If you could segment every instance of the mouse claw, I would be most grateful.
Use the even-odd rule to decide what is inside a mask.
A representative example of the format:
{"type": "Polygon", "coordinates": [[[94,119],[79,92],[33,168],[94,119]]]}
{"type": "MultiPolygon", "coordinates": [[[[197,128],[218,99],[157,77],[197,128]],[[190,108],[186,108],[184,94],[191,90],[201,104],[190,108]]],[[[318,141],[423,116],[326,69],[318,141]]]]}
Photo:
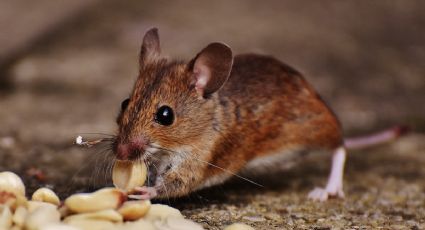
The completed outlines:
{"type": "Polygon", "coordinates": [[[329,195],[327,191],[323,188],[320,188],[318,187],[314,189],[308,194],[308,199],[315,201],[318,201],[323,202],[327,200],[329,195]]]}
{"type": "Polygon", "coordinates": [[[318,187],[314,189],[308,194],[308,199],[310,199],[314,201],[318,201],[322,202],[326,201],[331,197],[344,198],[344,192],[340,189],[339,189],[335,191],[328,191],[328,189],[318,187]]]}
{"type": "Polygon", "coordinates": [[[148,200],[152,199],[158,195],[157,192],[156,188],[152,187],[143,186],[141,187],[137,187],[133,190],[135,190],[135,194],[128,195],[129,198],[139,200],[148,200]]]}

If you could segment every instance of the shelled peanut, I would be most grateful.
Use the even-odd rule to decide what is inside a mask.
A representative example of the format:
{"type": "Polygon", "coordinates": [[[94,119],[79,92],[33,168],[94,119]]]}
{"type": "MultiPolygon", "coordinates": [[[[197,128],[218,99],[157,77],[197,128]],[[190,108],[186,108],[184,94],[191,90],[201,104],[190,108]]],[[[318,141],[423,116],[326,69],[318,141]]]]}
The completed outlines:
{"type": "Polygon", "coordinates": [[[180,211],[166,205],[153,204],[148,200],[128,200],[128,193],[138,186],[142,186],[146,178],[146,166],[142,163],[119,162],[114,166],[113,179],[114,185],[118,188],[103,188],[91,193],[80,193],[69,196],[62,203],[53,190],[46,188],[40,188],[33,193],[29,201],[25,195],[25,187],[20,177],[11,172],[0,172],[0,229],[11,230],[114,230],[134,230],[138,229],[155,230],[178,230],[182,229],[193,230],[204,229],[198,224],[184,218],[180,211]]]}
{"type": "Polygon", "coordinates": [[[112,178],[114,186],[123,190],[127,192],[132,192],[135,187],[141,186],[145,183],[147,175],[147,169],[146,165],[142,162],[122,161],[117,160],[114,164],[112,174],[112,178]]]}
{"type": "MultiPolygon", "coordinates": [[[[112,230],[117,229],[121,230],[142,229],[162,230],[169,229],[203,229],[201,226],[184,218],[178,210],[165,205],[153,204],[148,200],[127,200],[127,192],[119,188],[103,188],[91,193],[81,193],[72,195],[61,202],[56,194],[51,189],[45,188],[40,188],[32,194],[31,200],[27,200],[25,196],[25,187],[21,179],[16,174],[9,172],[2,172],[0,175],[0,229],[4,229],[47,230],[51,229],[66,230],[84,230],[88,229],[92,230],[101,229],[112,230]],[[176,218],[183,220],[177,222],[183,226],[175,226],[176,218]]],[[[115,172],[115,181],[117,177],[128,192],[135,186],[143,185],[146,175],[146,167],[141,165],[120,164],[116,169],[123,170],[131,169],[130,174],[125,174],[128,172],[115,172]]]]}

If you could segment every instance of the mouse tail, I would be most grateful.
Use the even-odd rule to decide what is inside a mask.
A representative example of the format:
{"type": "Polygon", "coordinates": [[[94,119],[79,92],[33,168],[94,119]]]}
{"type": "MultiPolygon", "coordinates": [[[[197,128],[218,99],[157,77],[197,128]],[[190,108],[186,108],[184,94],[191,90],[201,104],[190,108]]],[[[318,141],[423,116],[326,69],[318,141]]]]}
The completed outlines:
{"type": "Polygon", "coordinates": [[[399,125],[376,133],[364,136],[349,138],[344,139],[344,144],[346,148],[351,149],[358,149],[367,147],[387,142],[397,139],[397,138],[406,134],[410,131],[409,127],[399,125]]]}

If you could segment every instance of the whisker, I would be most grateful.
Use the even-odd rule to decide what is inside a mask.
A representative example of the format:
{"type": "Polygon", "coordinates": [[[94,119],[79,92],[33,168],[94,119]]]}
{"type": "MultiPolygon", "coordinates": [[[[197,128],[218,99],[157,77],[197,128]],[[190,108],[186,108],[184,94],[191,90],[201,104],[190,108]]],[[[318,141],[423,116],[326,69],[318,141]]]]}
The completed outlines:
{"type": "Polygon", "coordinates": [[[149,176],[150,172],[149,174],[149,168],[147,167],[149,167],[144,156],[142,156],[141,159],[148,169],[147,172],[148,170],[147,175],[147,184],[148,188],[150,185],[150,174],[149,176]]]}
{"type": "Polygon", "coordinates": [[[104,163],[107,162],[107,158],[108,154],[104,154],[110,151],[110,148],[106,148],[96,154],[96,166],[100,166],[99,167],[95,167],[94,174],[93,172],[94,176],[92,178],[92,186],[95,187],[99,184],[102,183],[101,178],[104,178],[103,179],[104,183],[105,182],[107,181],[107,177],[106,173],[102,173],[102,172],[106,172],[103,170],[106,169],[107,165],[107,164],[104,163]],[[101,159],[102,159],[101,165],[100,163],[99,165],[99,160],[101,159]],[[101,154],[101,157],[99,157],[97,156],[101,154]],[[103,174],[102,175],[102,177],[99,175],[103,174]]]}
{"type": "MultiPolygon", "coordinates": [[[[170,198],[169,193],[167,187],[168,186],[166,186],[164,181],[162,181],[161,186],[164,188],[168,202],[169,204],[170,202],[170,198]]],[[[156,169],[158,173],[159,171],[159,170],[157,166],[153,163],[152,164],[156,169]]]]}
{"type": "MultiPolygon", "coordinates": [[[[256,182],[242,176],[238,174],[226,169],[216,165],[207,161],[202,160],[191,154],[185,152],[185,156],[186,154],[187,156],[204,163],[221,170],[243,180],[255,185],[262,187],[264,187],[264,186],[256,182]]],[[[182,153],[162,147],[158,147],[150,146],[150,147],[159,149],[160,150],[167,151],[173,153],[182,153]]],[[[191,146],[195,148],[197,147],[191,146]]]]}
{"type": "Polygon", "coordinates": [[[84,132],[86,133],[76,133],[76,135],[80,134],[87,135],[101,135],[113,137],[116,137],[116,135],[104,133],[89,132],[84,132]]]}
{"type": "Polygon", "coordinates": [[[207,164],[211,166],[221,170],[239,178],[255,185],[262,187],[264,187],[264,186],[247,178],[244,177],[231,171],[221,167],[214,164],[200,159],[193,156],[190,156],[194,159],[207,164]]]}
{"type": "Polygon", "coordinates": [[[95,160],[96,161],[98,159],[98,155],[100,154],[105,150],[98,152],[97,150],[94,154],[90,154],[87,160],[86,159],[80,167],[78,167],[77,171],[73,173],[69,182],[68,183],[68,193],[70,188],[73,188],[76,183],[76,177],[84,170],[88,168],[86,167],[92,166],[95,160]]]}
{"type": "Polygon", "coordinates": [[[78,136],[75,141],[75,145],[76,144],[80,146],[88,147],[89,148],[94,146],[100,143],[106,143],[104,142],[110,143],[114,143],[115,139],[116,138],[102,138],[90,141],[84,141],[82,137],[80,136],[78,136]]]}
{"type": "MultiPolygon", "coordinates": [[[[161,186],[164,188],[168,202],[169,204],[170,202],[170,198],[169,193],[164,181],[162,181],[161,186]]],[[[161,160],[158,158],[153,154],[149,151],[146,151],[149,155],[150,153],[149,157],[153,158],[155,160],[161,160]]],[[[157,166],[156,166],[154,162],[151,162],[151,165],[155,167],[157,174],[159,171],[159,170],[157,166]]],[[[148,180],[149,182],[149,179],[148,180]]]]}
{"type": "Polygon", "coordinates": [[[104,182],[106,183],[110,180],[113,168],[114,163],[114,159],[111,159],[112,154],[108,154],[113,152],[111,148],[108,148],[108,150],[104,156],[104,163],[105,167],[104,176],[104,182]]]}

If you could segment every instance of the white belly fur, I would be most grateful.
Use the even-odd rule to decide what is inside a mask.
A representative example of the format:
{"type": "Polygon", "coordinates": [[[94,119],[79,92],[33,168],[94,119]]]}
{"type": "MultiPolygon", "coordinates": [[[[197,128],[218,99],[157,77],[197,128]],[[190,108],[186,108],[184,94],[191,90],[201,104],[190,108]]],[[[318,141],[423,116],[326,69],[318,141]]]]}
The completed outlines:
{"type": "MultiPolygon", "coordinates": [[[[261,157],[256,158],[247,163],[247,165],[239,172],[234,172],[244,177],[248,177],[257,175],[261,174],[272,173],[275,171],[287,170],[293,167],[298,161],[296,161],[306,154],[305,152],[298,148],[296,148],[289,150],[279,151],[275,153],[267,154],[267,156],[261,157]]],[[[232,173],[223,171],[223,173],[219,174],[207,179],[203,184],[195,189],[197,190],[209,187],[220,184],[224,182],[233,176],[232,173]]]]}
{"type": "Polygon", "coordinates": [[[287,170],[293,167],[298,161],[301,157],[305,155],[306,152],[299,148],[293,148],[295,149],[279,151],[274,153],[268,154],[265,156],[256,158],[247,163],[247,165],[239,172],[243,175],[252,176],[260,174],[271,173],[276,171],[280,171],[287,170]]]}

